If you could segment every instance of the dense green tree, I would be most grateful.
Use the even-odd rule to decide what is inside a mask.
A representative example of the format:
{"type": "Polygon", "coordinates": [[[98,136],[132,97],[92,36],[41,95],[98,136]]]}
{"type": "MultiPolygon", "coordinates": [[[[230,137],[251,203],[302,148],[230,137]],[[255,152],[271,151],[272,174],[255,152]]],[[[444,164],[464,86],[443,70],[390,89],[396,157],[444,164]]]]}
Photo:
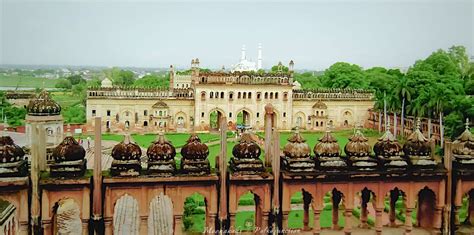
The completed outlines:
{"type": "Polygon", "coordinates": [[[85,110],[85,106],[82,105],[82,104],[78,104],[73,106],[68,107],[63,110],[62,111],[62,115],[64,119],[65,123],[77,124],[81,124],[86,122],[85,110]]]}
{"type": "Polygon", "coordinates": [[[153,88],[164,87],[168,87],[169,85],[169,76],[159,76],[155,74],[150,74],[152,75],[147,75],[139,79],[135,80],[134,84],[133,85],[137,87],[148,87],[153,88]]]}
{"type": "Polygon", "coordinates": [[[290,69],[286,66],[282,65],[280,66],[279,64],[277,65],[272,66],[271,71],[272,72],[279,72],[281,68],[282,73],[283,72],[288,72],[289,70],[290,69]]]}
{"type": "Polygon", "coordinates": [[[97,78],[93,78],[93,79],[87,81],[87,86],[90,87],[100,87],[101,83],[101,80],[97,78]]]}
{"type": "MultiPolygon", "coordinates": [[[[7,120],[7,124],[11,127],[16,127],[24,125],[24,121],[26,114],[26,109],[23,107],[18,107],[14,106],[10,103],[8,101],[5,96],[4,92],[0,91],[0,109],[2,113],[3,116],[0,118],[5,118],[5,116],[7,120]]],[[[2,123],[5,120],[1,120],[2,123]]]]}
{"type": "Polygon", "coordinates": [[[81,75],[73,75],[69,76],[65,79],[69,80],[72,85],[75,85],[80,83],[84,83],[86,82],[85,79],[83,79],[81,75]]]}
{"type": "Polygon", "coordinates": [[[322,84],[318,75],[315,75],[311,72],[307,72],[303,73],[295,73],[294,76],[294,80],[299,82],[301,84],[302,88],[309,89],[321,88],[322,86],[322,84]]]}
{"type": "Polygon", "coordinates": [[[110,69],[104,70],[104,72],[108,78],[112,80],[114,85],[121,86],[128,86],[133,85],[133,84],[135,80],[135,76],[133,72],[128,70],[123,70],[115,67],[110,69]]]}
{"type": "Polygon", "coordinates": [[[337,62],[327,69],[321,77],[322,84],[326,87],[333,88],[367,88],[367,80],[365,75],[361,67],[357,65],[343,62],[337,62]]]}
{"type": "Polygon", "coordinates": [[[55,85],[56,88],[65,89],[71,89],[72,87],[71,81],[66,79],[60,79],[55,85]]]}

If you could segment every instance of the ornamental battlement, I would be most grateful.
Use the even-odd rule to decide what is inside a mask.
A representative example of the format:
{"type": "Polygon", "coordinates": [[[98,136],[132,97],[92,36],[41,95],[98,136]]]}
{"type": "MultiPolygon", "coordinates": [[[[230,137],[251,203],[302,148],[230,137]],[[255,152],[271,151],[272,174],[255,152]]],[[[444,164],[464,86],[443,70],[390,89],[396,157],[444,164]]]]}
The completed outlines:
{"type": "Polygon", "coordinates": [[[297,90],[293,90],[293,100],[310,100],[314,99],[321,100],[374,100],[374,95],[373,91],[369,90],[359,89],[343,89],[331,88],[329,89],[325,89],[297,90]]]}
{"type": "Polygon", "coordinates": [[[193,89],[189,88],[177,88],[171,90],[167,88],[148,88],[126,87],[113,87],[109,88],[99,87],[89,88],[87,93],[88,99],[120,99],[124,98],[131,99],[154,98],[179,99],[193,99],[193,89]]]}
{"type": "Polygon", "coordinates": [[[236,71],[232,72],[200,72],[197,79],[195,83],[204,84],[261,84],[291,85],[293,81],[293,77],[292,72],[263,73],[253,72],[239,72],[236,71]]]}

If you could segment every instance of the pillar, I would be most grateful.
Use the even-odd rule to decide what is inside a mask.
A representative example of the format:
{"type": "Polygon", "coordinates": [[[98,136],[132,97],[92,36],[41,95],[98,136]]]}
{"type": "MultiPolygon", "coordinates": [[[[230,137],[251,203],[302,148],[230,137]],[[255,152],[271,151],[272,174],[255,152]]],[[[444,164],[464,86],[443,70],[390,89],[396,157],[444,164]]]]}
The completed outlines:
{"type": "Polygon", "coordinates": [[[383,208],[376,208],[375,228],[377,235],[381,235],[382,234],[383,224],[383,208]]]}
{"type": "Polygon", "coordinates": [[[265,153],[265,166],[271,166],[271,147],[272,129],[273,111],[273,107],[270,103],[265,106],[265,117],[264,121],[265,135],[265,143],[264,147],[265,153]]]}
{"type": "Polygon", "coordinates": [[[345,222],[344,231],[345,235],[350,235],[352,231],[352,223],[351,225],[352,217],[352,208],[346,208],[345,211],[345,222]]]}
{"type": "Polygon", "coordinates": [[[270,212],[264,212],[262,213],[261,224],[259,234],[267,234],[269,230],[269,218],[270,212]]]}
{"type": "Polygon", "coordinates": [[[363,205],[361,207],[360,224],[360,227],[363,228],[368,228],[368,217],[367,204],[363,205]]]}
{"type": "Polygon", "coordinates": [[[94,234],[104,234],[104,227],[102,217],[102,171],[102,154],[101,137],[102,133],[101,128],[102,128],[101,121],[101,117],[95,117],[94,122],[95,122],[94,129],[94,154],[93,177],[93,196],[92,200],[93,204],[93,211],[91,221],[92,219],[94,234]]]}
{"type": "Polygon", "coordinates": [[[282,214],[282,226],[283,228],[281,229],[286,230],[288,229],[288,225],[289,213],[288,211],[283,211],[282,214]]]}
{"type": "Polygon", "coordinates": [[[406,208],[405,219],[405,235],[410,235],[413,227],[412,218],[412,214],[413,208],[406,208]]]}
{"type": "Polygon", "coordinates": [[[206,222],[206,227],[207,227],[206,231],[209,231],[208,234],[216,234],[212,231],[216,231],[214,230],[216,223],[216,219],[217,215],[215,214],[205,214],[207,215],[206,222]]]}
{"type": "Polygon", "coordinates": [[[442,224],[442,219],[443,207],[441,206],[436,206],[435,211],[434,219],[434,223],[433,226],[434,230],[433,234],[441,234],[442,224]]]}
{"type": "Polygon", "coordinates": [[[320,219],[321,211],[320,209],[314,209],[314,222],[313,231],[313,235],[320,235],[321,231],[320,219]]]}
{"type": "Polygon", "coordinates": [[[236,229],[237,231],[236,224],[236,213],[229,213],[230,225],[229,233],[231,234],[235,234],[236,229]]]}
{"type": "Polygon", "coordinates": [[[174,233],[175,235],[179,235],[182,234],[182,215],[175,215],[174,218],[174,233]]]}

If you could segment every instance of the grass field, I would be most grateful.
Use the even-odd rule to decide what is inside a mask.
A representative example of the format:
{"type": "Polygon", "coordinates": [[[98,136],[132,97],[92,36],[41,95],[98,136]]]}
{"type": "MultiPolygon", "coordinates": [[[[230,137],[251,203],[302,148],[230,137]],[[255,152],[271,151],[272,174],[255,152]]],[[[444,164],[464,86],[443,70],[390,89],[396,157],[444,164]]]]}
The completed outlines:
{"type": "Polygon", "coordinates": [[[7,87],[20,87],[39,88],[43,88],[43,84],[44,84],[44,88],[54,88],[56,83],[57,83],[58,79],[52,79],[35,77],[31,76],[9,75],[4,75],[0,74],[0,86],[7,87]]]}
{"type": "Polygon", "coordinates": [[[79,97],[72,94],[72,92],[67,92],[57,91],[53,91],[55,92],[50,92],[52,98],[61,105],[62,108],[64,109],[68,107],[73,106],[80,103],[81,101],[79,97]]]}

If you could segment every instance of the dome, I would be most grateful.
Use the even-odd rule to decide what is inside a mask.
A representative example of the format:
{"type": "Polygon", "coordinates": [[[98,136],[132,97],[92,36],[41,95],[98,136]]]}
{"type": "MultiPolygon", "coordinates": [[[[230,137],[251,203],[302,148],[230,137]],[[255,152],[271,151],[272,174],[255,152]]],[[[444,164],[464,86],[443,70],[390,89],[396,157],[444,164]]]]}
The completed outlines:
{"type": "Polygon", "coordinates": [[[164,133],[160,133],[157,141],[153,142],[148,148],[147,151],[147,155],[150,161],[151,160],[167,160],[174,159],[176,152],[175,148],[170,142],[166,140],[163,134],[164,133]]]}
{"type": "Polygon", "coordinates": [[[288,139],[288,143],[284,146],[283,151],[284,155],[287,157],[294,158],[298,158],[309,157],[311,152],[309,145],[307,144],[305,139],[301,136],[301,134],[297,131],[289,138],[288,139]]]}
{"type": "Polygon", "coordinates": [[[111,154],[114,159],[117,160],[140,160],[141,155],[141,151],[140,147],[136,144],[131,142],[130,140],[130,136],[127,134],[125,137],[124,141],[121,142],[113,147],[111,154]]]}
{"type": "Polygon", "coordinates": [[[13,140],[10,136],[4,136],[0,137],[0,164],[3,163],[10,163],[22,161],[25,154],[22,148],[15,144],[13,140]]]}
{"type": "Polygon", "coordinates": [[[464,132],[458,137],[456,139],[453,143],[453,153],[459,155],[469,155],[473,157],[474,157],[474,138],[469,128],[469,119],[467,119],[466,122],[466,126],[464,132]]]}
{"type": "Polygon", "coordinates": [[[111,88],[113,87],[113,83],[112,82],[109,78],[106,78],[102,80],[101,83],[101,87],[104,88],[111,88]]]}
{"type": "Polygon", "coordinates": [[[301,84],[297,81],[294,81],[292,85],[293,85],[293,89],[296,90],[301,90],[302,88],[301,84]]]}
{"type": "Polygon", "coordinates": [[[382,137],[379,138],[377,143],[375,143],[373,149],[377,157],[378,156],[388,157],[393,156],[397,156],[401,155],[402,147],[398,141],[390,131],[388,127],[387,130],[382,137]]]}
{"type": "Polygon", "coordinates": [[[240,159],[241,158],[259,158],[259,157],[261,153],[261,149],[252,138],[251,134],[247,133],[243,133],[241,138],[238,144],[236,144],[233,148],[232,152],[233,156],[240,159]]]}
{"type": "Polygon", "coordinates": [[[202,143],[200,139],[197,135],[194,134],[190,136],[190,137],[187,141],[187,143],[183,146],[181,150],[181,154],[184,158],[191,159],[206,159],[209,154],[209,149],[207,145],[202,143]]]}
{"type": "Polygon", "coordinates": [[[340,147],[338,143],[337,144],[337,139],[332,136],[330,131],[326,131],[322,138],[320,138],[318,143],[315,146],[313,151],[317,157],[336,157],[340,155],[340,147]]]}
{"type": "Polygon", "coordinates": [[[30,101],[26,108],[27,110],[28,115],[37,116],[44,116],[59,115],[61,111],[61,106],[56,102],[52,99],[50,98],[49,93],[45,90],[44,90],[39,93],[37,97],[31,100],[30,101]]]}
{"type": "Polygon", "coordinates": [[[349,138],[349,141],[345,146],[344,150],[347,156],[369,156],[370,154],[370,146],[368,143],[368,139],[364,136],[360,130],[356,130],[355,134],[353,135],[349,138]]]}
{"type": "Polygon", "coordinates": [[[430,145],[428,139],[421,133],[420,128],[421,121],[418,118],[415,131],[407,138],[407,142],[403,145],[403,150],[406,156],[426,156],[430,155],[431,151],[430,145]]]}
{"type": "Polygon", "coordinates": [[[52,155],[53,159],[57,162],[64,161],[75,161],[84,159],[86,153],[83,147],[71,136],[68,136],[53,150],[52,155]]]}

